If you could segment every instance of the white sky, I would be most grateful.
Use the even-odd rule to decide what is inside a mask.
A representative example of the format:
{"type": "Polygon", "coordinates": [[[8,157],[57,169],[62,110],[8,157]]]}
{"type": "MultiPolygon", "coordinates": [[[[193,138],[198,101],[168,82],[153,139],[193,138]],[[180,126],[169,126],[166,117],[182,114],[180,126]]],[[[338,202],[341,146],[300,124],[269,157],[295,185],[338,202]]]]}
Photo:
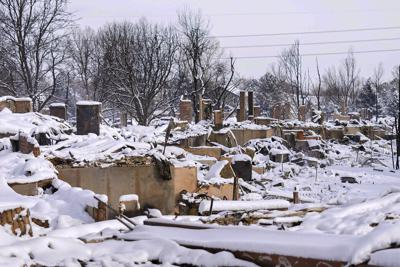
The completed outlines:
{"type": "MultiPolygon", "coordinates": [[[[200,9],[205,17],[209,18],[212,26],[212,34],[217,36],[224,35],[265,34],[270,33],[352,29],[400,26],[400,0],[394,0],[228,0],[101,0],[70,0],[70,9],[75,11],[80,25],[98,28],[107,22],[128,20],[135,21],[143,16],[152,22],[163,23],[175,23],[177,11],[187,7],[194,9],[200,9]]],[[[220,38],[221,46],[280,44],[292,43],[295,39],[299,39],[300,43],[385,38],[400,38],[400,29],[389,30],[303,35],[275,36],[235,38],[220,38]]],[[[354,51],[392,49],[400,49],[400,40],[338,44],[311,45],[301,47],[301,53],[347,52],[351,46],[354,51]]],[[[400,51],[354,55],[364,77],[371,75],[375,67],[382,61],[385,71],[385,78],[390,78],[392,69],[396,64],[400,64],[400,51]]],[[[236,70],[243,76],[257,78],[265,73],[276,59],[271,58],[237,59],[236,70]]],[[[284,47],[262,47],[256,48],[227,49],[225,54],[235,56],[271,56],[278,55],[284,47]]],[[[318,56],[321,72],[325,71],[329,66],[338,65],[346,55],[330,55],[328,56],[318,56]]],[[[315,76],[315,56],[304,57],[304,67],[310,71],[310,75],[315,76]]]]}

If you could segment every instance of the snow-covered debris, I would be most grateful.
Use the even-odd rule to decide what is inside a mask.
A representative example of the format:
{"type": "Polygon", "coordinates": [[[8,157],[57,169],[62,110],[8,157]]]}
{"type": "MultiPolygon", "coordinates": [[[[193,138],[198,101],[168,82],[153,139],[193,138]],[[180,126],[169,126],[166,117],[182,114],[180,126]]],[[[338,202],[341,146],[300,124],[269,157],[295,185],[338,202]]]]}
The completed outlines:
{"type": "Polygon", "coordinates": [[[243,146],[247,147],[251,147],[255,149],[256,153],[259,153],[265,155],[276,154],[278,153],[291,154],[291,152],[286,146],[283,139],[278,137],[274,137],[270,138],[260,139],[255,139],[251,140],[243,146]]]}
{"type": "Polygon", "coordinates": [[[72,130],[71,126],[66,122],[60,119],[50,116],[34,112],[26,113],[13,113],[5,107],[0,113],[0,135],[14,135],[19,132],[23,132],[28,134],[31,136],[36,135],[34,134],[44,133],[50,136],[55,136],[64,133],[73,131],[72,130]]]}
{"type": "MultiPolygon", "coordinates": [[[[167,146],[164,155],[162,146],[155,144],[139,141],[130,141],[117,133],[119,132],[113,132],[107,128],[100,131],[100,135],[91,134],[85,135],[76,135],[72,134],[68,136],[63,140],[54,145],[42,147],[43,155],[57,165],[67,165],[76,167],[91,166],[109,166],[118,164],[143,163],[149,163],[152,157],[161,161],[167,161],[176,166],[194,166],[193,161],[186,159],[187,152],[179,147],[167,146]]],[[[133,138],[128,138],[131,140],[137,140],[133,138]]]]}
{"type": "Polygon", "coordinates": [[[0,177],[4,179],[9,183],[30,183],[49,179],[53,179],[57,178],[57,172],[53,165],[48,161],[41,157],[36,158],[31,154],[24,154],[17,152],[4,151],[0,151],[0,177]]]}
{"type": "Polygon", "coordinates": [[[209,134],[211,127],[211,123],[206,121],[202,121],[196,124],[188,124],[188,128],[183,130],[172,130],[168,141],[169,144],[178,144],[182,142],[184,140],[188,138],[201,136],[205,136],[209,134]]]}
{"type": "Polygon", "coordinates": [[[85,165],[91,162],[110,162],[120,160],[127,156],[137,156],[145,154],[151,147],[148,143],[130,142],[123,139],[116,139],[107,135],[102,135],[98,136],[94,134],[80,136],[76,135],[72,135],[66,140],[49,147],[45,147],[43,150],[45,156],[50,159],[57,159],[61,161],[70,162],[77,164],[83,164],[85,165]]]}
{"type": "Polygon", "coordinates": [[[36,198],[36,204],[30,208],[32,217],[42,220],[47,220],[51,230],[64,228],[85,223],[89,223],[94,221],[86,211],[86,207],[91,207],[98,208],[98,201],[93,197],[95,196],[105,202],[107,202],[107,196],[103,195],[99,195],[89,190],[84,190],[77,187],[72,187],[68,184],[58,179],[55,179],[52,184],[56,191],[51,194],[43,194],[40,198],[36,198]]]}

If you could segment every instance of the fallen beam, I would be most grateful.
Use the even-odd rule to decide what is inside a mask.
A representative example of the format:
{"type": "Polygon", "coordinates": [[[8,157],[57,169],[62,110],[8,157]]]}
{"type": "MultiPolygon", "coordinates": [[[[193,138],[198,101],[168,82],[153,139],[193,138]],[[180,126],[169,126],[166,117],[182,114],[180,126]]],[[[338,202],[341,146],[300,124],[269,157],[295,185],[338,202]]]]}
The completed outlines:
{"type": "MultiPolygon", "coordinates": [[[[246,201],[239,201],[235,200],[229,201],[225,200],[221,201],[214,201],[213,206],[213,212],[226,211],[248,211],[261,210],[282,209],[286,209],[291,205],[288,201],[280,199],[274,199],[272,200],[268,200],[246,201]]],[[[210,210],[211,200],[203,200],[199,206],[199,213],[204,214],[210,210]]]]}

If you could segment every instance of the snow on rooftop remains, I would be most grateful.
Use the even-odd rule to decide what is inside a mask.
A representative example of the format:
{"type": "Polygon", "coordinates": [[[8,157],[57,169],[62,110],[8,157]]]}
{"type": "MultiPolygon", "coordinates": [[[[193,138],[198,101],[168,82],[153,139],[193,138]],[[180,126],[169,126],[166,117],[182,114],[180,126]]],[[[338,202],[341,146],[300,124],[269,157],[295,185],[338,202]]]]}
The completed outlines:
{"type": "Polygon", "coordinates": [[[48,106],[51,107],[64,107],[67,105],[64,103],[52,103],[48,106]]]}
{"type": "Polygon", "coordinates": [[[38,113],[28,112],[30,113],[12,113],[9,109],[5,108],[0,112],[0,136],[9,136],[17,134],[19,132],[24,132],[30,135],[45,133],[51,135],[51,136],[61,134],[67,132],[72,131],[71,126],[66,122],[62,120],[46,115],[38,113]]]}
{"type": "Polygon", "coordinates": [[[83,105],[87,106],[94,105],[101,105],[101,102],[95,101],[86,101],[82,100],[80,101],[79,101],[75,104],[78,105],[83,105]]]}

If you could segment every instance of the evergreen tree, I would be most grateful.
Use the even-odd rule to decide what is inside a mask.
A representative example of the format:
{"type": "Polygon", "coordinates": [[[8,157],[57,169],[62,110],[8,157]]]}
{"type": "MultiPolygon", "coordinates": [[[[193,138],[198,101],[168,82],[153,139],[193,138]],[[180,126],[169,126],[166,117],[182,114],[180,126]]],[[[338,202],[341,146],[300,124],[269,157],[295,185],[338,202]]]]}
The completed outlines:
{"type": "Polygon", "coordinates": [[[360,108],[373,108],[375,105],[376,98],[371,79],[367,79],[369,80],[366,80],[362,87],[362,89],[358,96],[357,101],[357,106],[360,108]]]}

